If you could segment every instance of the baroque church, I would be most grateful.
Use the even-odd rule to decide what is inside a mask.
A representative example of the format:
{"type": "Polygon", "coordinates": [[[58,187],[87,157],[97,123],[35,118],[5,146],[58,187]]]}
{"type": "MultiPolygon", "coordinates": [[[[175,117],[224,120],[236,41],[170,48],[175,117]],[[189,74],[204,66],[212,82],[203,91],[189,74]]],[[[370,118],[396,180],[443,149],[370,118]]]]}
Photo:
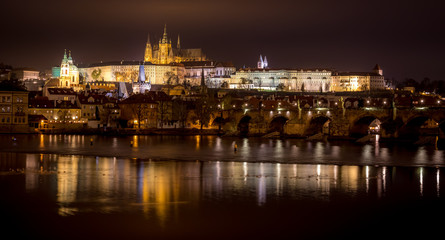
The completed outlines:
{"type": "Polygon", "coordinates": [[[45,87],[72,88],[77,91],[83,88],[80,84],[79,71],[78,67],[74,64],[73,59],[71,55],[71,50],[67,56],[66,48],[60,66],[52,68],[52,79],[51,79],[45,83],[45,87]]]}
{"type": "Polygon", "coordinates": [[[177,41],[176,48],[173,47],[171,39],[168,38],[166,24],[164,27],[164,32],[162,37],[157,44],[152,45],[150,39],[149,34],[146,45],[144,57],[144,62],[150,62],[154,64],[165,64],[185,62],[196,61],[204,61],[208,60],[200,48],[192,49],[182,49],[180,45],[180,39],[179,34],[177,41]]]}

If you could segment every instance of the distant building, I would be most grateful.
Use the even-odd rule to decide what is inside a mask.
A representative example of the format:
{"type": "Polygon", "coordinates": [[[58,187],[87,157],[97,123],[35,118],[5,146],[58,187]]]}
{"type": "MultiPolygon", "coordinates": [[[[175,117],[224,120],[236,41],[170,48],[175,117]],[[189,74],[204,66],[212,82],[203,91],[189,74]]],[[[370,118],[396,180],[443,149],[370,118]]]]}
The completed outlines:
{"type": "Polygon", "coordinates": [[[38,70],[30,68],[18,68],[12,70],[12,76],[20,81],[31,80],[35,80],[40,79],[39,74],[40,73],[38,70]]]}
{"type": "Polygon", "coordinates": [[[153,97],[153,95],[143,94],[135,94],[120,102],[119,106],[121,110],[121,118],[126,121],[126,127],[139,128],[156,128],[158,119],[158,103],[153,97]]]}
{"type": "Polygon", "coordinates": [[[77,100],[77,104],[81,109],[81,118],[83,119],[94,120],[100,120],[101,118],[101,114],[103,113],[104,105],[109,102],[108,98],[104,95],[98,94],[85,93],[83,94],[79,94],[77,100]]]}
{"type": "Polygon", "coordinates": [[[46,91],[43,92],[43,96],[47,97],[50,101],[69,101],[73,103],[76,101],[77,96],[76,92],[72,89],[64,88],[47,88],[46,91]]]}
{"type": "Polygon", "coordinates": [[[24,132],[28,132],[28,91],[9,89],[0,89],[0,132],[5,133],[24,132]]]}
{"type": "Polygon", "coordinates": [[[230,79],[230,75],[235,73],[236,69],[231,62],[226,62],[204,61],[195,61],[193,62],[186,62],[182,63],[185,69],[185,74],[184,79],[188,85],[197,86],[201,84],[201,75],[204,75],[205,84],[209,87],[216,88],[220,87],[222,83],[230,79]]]}
{"type": "Polygon", "coordinates": [[[6,65],[2,63],[0,63],[0,81],[5,80],[10,80],[11,78],[12,67],[8,65],[6,65]]]}
{"type": "Polygon", "coordinates": [[[333,74],[332,79],[332,91],[364,91],[381,90],[386,89],[385,81],[382,70],[377,63],[371,72],[337,72],[333,74]]]}
{"type": "Polygon", "coordinates": [[[28,112],[32,115],[43,115],[50,125],[58,123],[81,123],[81,109],[77,105],[77,104],[70,101],[64,101],[60,100],[54,101],[49,100],[47,97],[37,97],[33,99],[30,99],[28,112]]]}
{"type": "Polygon", "coordinates": [[[331,87],[331,79],[332,71],[328,69],[280,69],[262,68],[264,69],[256,68],[243,68],[235,72],[231,77],[229,81],[229,88],[238,89],[249,89],[272,90],[277,90],[280,86],[284,91],[323,92],[330,91],[331,87]]]}

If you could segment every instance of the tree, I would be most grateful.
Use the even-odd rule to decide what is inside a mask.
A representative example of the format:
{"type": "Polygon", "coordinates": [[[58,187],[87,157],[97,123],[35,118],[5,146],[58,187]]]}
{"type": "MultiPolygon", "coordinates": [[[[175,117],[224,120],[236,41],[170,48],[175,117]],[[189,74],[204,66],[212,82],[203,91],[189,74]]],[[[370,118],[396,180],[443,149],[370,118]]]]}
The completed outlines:
{"type": "Polygon", "coordinates": [[[223,110],[226,110],[232,108],[232,96],[229,94],[225,95],[222,99],[222,106],[221,106],[223,110]]]}
{"type": "Polygon", "coordinates": [[[325,91],[330,91],[330,82],[325,82],[325,91]]]}
{"type": "Polygon", "coordinates": [[[129,106],[133,114],[133,116],[135,116],[137,120],[138,128],[139,130],[141,127],[141,122],[142,120],[147,118],[148,116],[149,111],[148,106],[146,103],[140,102],[135,102],[137,103],[129,104],[129,106]]]}
{"type": "Polygon", "coordinates": [[[164,82],[168,85],[178,85],[179,83],[179,77],[177,75],[170,71],[169,71],[165,73],[164,80],[165,78],[164,82]]]}
{"type": "Polygon", "coordinates": [[[96,81],[100,78],[101,74],[101,69],[97,69],[93,70],[91,74],[92,78],[96,81]]]}
{"type": "Polygon", "coordinates": [[[57,115],[59,119],[59,121],[63,121],[64,123],[72,116],[68,113],[70,112],[66,109],[60,109],[57,113],[57,115]]]}
{"type": "Polygon", "coordinates": [[[250,79],[246,78],[241,78],[241,83],[243,88],[244,88],[246,84],[251,84],[254,82],[250,79]]]}
{"type": "Polygon", "coordinates": [[[163,128],[164,123],[169,121],[170,120],[171,110],[170,112],[171,106],[171,102],[163,99],[160,99],[158,102],[158,118],[161,128],[163,128]]]}
{"type": "Polygon", "coordinates": [[[208,125],[210,121],[212,112],[216,109],[216,102],[213,96],[205,95],[197,100],[196,99],[195,106],[195,118],[198,122],[199,120],[200,128],[201,132],[203,128],[203,126],[208,126],[208,125]]]}
{"type": "Polygon", "coordinates": [[[106,124],[108,127],[108,123],[110,119],[110,114],[111,116],[112,109],[111,109],[108,107],[103,107],[102,111],[100,113],[100,117],[99,119],[101,120],[101,124],[106,124]]]}
{"type": "Polygon", "coordinates": [[[181,99],[175,99],[172,104],[172,112],[174,115],[174,119],[180,122],[181,126],[182,129],[183,127],[184,129],[187,118],[188,113],[187,109],[187,105],[186,102],[181,99]]]}
{"type": "Polygon", "coordinates": [[[278,91],[282,91],[286,88],[285,87],[284,83],[281,83],[277,85],[276,90],[278,91]]]}
{"type": "Polygon", "coordinates": [[[0,90],[9,91],[26,91],[26,88],[23,83],[19,81],[16,79],[9,79],[11,80],[6,80],[0,81],[0,90]]]}
{"type": "Polygon", "coordinates": [[[361,90],[362,91],[367,91],[368,89],[368,84],[366,83],[361,84],[361,88],[360,86],[361,90]]]}

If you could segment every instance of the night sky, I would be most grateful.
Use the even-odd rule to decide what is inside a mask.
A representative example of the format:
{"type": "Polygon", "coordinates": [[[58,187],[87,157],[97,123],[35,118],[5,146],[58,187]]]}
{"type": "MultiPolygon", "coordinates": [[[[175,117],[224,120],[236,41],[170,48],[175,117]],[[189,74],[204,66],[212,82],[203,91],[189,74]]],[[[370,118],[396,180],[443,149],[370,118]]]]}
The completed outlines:
{"type": "Polygon", "coordinates": [[[445,29],[445,15],[439,1],[426,0],[414,2],[402,1],[316,0],[288,1],[284,0],[254,1],[228,0],[213,1],[207,0],[133,0],[119,1],[115,0],[37,1],[2,1],[0,51],[0,62],[17,67],[32,67],[43,71],[60,64],[64,49],[71,50],[75,63],[89,64],[104,61],[131,60],[142,60],[148,32],[153,43],[162,36],[164,24],[167,24],[168,33],[174,45],[180,33],[182,48],[202,48],[206,55],[216,61],[231,61],[238,67],[254,67],[260,55],[266,55],[271,68],[329,68],[341,71],[370,71],[377,62],[382,67],[386,78],[400,80],[407,78],[421,79],[428,77],[434,80],[445,79],[445,42],[442,36],[445,29]]]}

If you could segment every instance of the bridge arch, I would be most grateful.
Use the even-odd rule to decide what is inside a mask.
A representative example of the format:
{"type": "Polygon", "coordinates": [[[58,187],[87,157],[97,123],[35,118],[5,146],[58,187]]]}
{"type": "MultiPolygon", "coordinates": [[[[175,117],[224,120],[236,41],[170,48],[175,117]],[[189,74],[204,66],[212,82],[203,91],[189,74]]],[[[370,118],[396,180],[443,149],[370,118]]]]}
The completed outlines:
{"type": "Polygon", "coordinates": [[[329,135],[329,125],[332,120],[331,118],[324,115],[317,115],[319,116],[315,116],[310,119],[308,126],[305,131],[304,135],[309,136],[311,136],[320,133],[328,133],[329,135]]]}
{"type": "Polygon", "coordinates": [[[241,137],[242,136],[247,136],[249,132],[249,124],[252,118],[252,117],[248,115],[244,115],[244,117],[243,115],[238,123],[237,128],[237,129],[241,137]]]}
{"type": "Polygon", "coordinates": [[[279,132],[281,135],[284,131],[284,127],[287,122],[289,119],[286,117],[279,115],[278,115],[274,117],[273,118],[270,122],[268,126],[268,132],[279,132]]]}
{"type": "Polygon", "coordinates": [[[421,135],[435,135],[438,133],[439,123],[437,123],[434,119],[429,116],[425,115],[417,115],[407,120],[405,124],[401,127],[398,133],[399,138],[409,141],[414,141],[418,139],[421,135]]]}
{"type": "Polygon", "coordinates": [[[352,125],[350,129],[350,136],[353,137],[358,138],[374,133],[380,133],[380,131],[381,125],[383,120],[373,115],[365,115],[360,117],[352,124],[352,125]]]}

